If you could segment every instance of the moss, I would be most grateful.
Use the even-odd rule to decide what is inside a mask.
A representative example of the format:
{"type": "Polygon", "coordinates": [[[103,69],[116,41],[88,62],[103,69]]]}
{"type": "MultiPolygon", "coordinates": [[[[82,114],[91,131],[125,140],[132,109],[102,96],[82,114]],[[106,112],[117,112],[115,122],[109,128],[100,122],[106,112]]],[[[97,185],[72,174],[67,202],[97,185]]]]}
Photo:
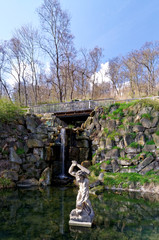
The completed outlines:
{"type": "Polygon", "coordinates": [[[101,173],[101,167],[100,169],[101,163],[98,163],[89,167],[89,170],[94,173],[95,176],[99,176],[100,171],[101,173]]]}
{"type": "Polygon", "coordinates": [[[155,133],[158,137],[159,135],[159,131],[158,129],[155,133]]]}
{"type": "Polygon", "coordinates": [[[109,132],[108,128],[104,128],[104,133],[106,134],[110,133],[109,132]]]}
{"type": "Polygon", "coordinates": [[[126,157],[120,157],[119,160],[124,160],[129,161],[132,160],[126,157]]]}
{"type": "Polygon", "coordinates": [[[4,188],[9,187],[11,184],[11,180],[6,178],[1,177],[0,180],[0,185],[4,188]]]}
{"type": "Polygon", "coordinates": [[[16,151],[17,154],[20,155],[24,154],[25,152],[25,150],[24,149],[18,148],[16,151]]]}
{"type": "Polygon", "coordinates": [[[104,114],[102,114],[101,117],[104,121],[106,119],[106,115],[104,114]]]}
{"type": "Polygon", "coordinates": [[[114,131],[111,132],[107,137],[111,139],[111,140],[115,140],[115,136],[120,136],[120,134],[114,130],[114,131]]]}
{"type": "Polygon", "coordinates": [[[141,146],[136,142],[132,142],[128,147],[137,148],[141,146]]]}
{"type": "Polygon", "coordinates": [[[145,118],[151,120],[152,118],[152,116],[148,113],[144,113],[146,114],[142,114],[141,117],[141,118],[145,118]]]}
{"type": "Polygon", "coordinates": [[[154,140],[150,140],[146,142],[146,145],[154,145],[155,144],[154,140]]]}

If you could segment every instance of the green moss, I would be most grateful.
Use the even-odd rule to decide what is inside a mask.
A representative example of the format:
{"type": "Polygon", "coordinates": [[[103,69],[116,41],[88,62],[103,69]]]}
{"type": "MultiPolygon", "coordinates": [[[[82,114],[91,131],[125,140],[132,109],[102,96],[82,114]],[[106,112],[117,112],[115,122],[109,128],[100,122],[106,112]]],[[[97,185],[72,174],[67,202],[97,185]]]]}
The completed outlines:
{"type": "Polygon", "coordinates": [[[126,157],[120,157],[119,160],[123,160],[130,161],[130,159],[126,157]]]}
{"type": "Polygon", "coordinates": [[[98,176],[101,170],[100,165],[101,167],[101,163],[98,163],[89,167],[89,170],[94,173],[95,176],[98,176]]]}
{"type": "Polygon", "coordinates": [[[106,119],[106,115],[104,114],[102,114],[101,117],[104,121],[106,119]]]}
{"type": "Polygon", "coordinates": [[[109,132],[108,128],[104,128],[104,133],[106,134],[110,133],[109,132]]]}
{"type": "Polygon", "coordinates": [[[154,140],[150,140],[146,142],[146,145],[154,145],[155,144],[154,140]]]}
{"type": "Polygon", "coordinates": [[[120,136],[120,134],[114,130],[114,131],[111,132],[107,137],[111,139],[111,140],[115,140],[115,136],[120,136]]]}
{"type": "Polygon", "coordinates": [[[159,135],[159,131],[158,129],[155,133],[158,137],[159,135]]]}
{"type": "Polygon", "coordinates": [[[119,128],[120,129],[124,129],[125,127],[123,124],[119,125],[118,129],[119,128]]]}
{"type": "Polygon", "coordinates": [[[136,138],[136,132],[132,132],[131,134],[130,132],[130,136],[134,139],[136,138]]]}
{"type": "MultiPolygon", "coordinates": [[[[118,187],[120,183],[121,184],[122,184],[123,189],[125,187],[129,187],[127,186],[131,183],[135,183],[139,182],[142,186],[143,185],[148,182],[150,182],[150,175],[148,176],[143,176],[138,173],[105,173],[104,180],[104,184],[108,186],[113,187],[113,186],[118,187]],[[123,185],[124,183],[124,187],[123,185]]],[[[159,178],[158,179],[159,181],[159,178]]]]}
{"type": "Polygon", "coordinates": [[[148,113],[144,113],[146,114],[142,114],[141,117],[141,118],[145,118],[151,120],[152,118],[152,116],[148,113]]]}
{"type": "Polygon", "coordinates": [[[141,146],[136,142],[132,142],[128,147],[137,148],[141,146]]]}
{"type": "Polygon", "coordinates": [[[111,164],[111,160],[108,160],[104,162],[108,165],[111,164]]]}
{"type": "Polygon", "coordinates": [[[25,152],[25,150],[24,149],[18,148],[16,151],[17,154],[20,155],[24,154],[25,152]]]}

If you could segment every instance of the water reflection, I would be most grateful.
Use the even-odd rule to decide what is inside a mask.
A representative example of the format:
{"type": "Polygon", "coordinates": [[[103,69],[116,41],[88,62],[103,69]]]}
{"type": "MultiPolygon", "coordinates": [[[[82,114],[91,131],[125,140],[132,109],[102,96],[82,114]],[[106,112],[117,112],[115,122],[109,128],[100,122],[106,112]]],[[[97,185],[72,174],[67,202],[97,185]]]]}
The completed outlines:
{"type": "Polygon", "coordinates": [[[9,240],[18,240],[16,239],[31,240],[74,239],[81,240],[90,239],[94,240],[99,239],[118,239],[122,240],[129,239],[158,239],[159,229],[159,203],[158,195],[141,195],[137,193],[126,193],[116,192],[116,194],[108,191],[97,197],[93,196],[90,197],[96,217],[93,228],[74,227],[68,225],[70,211],[75,207],[75,203],[77,192],[77,190],[72,188],[47,188],[45,189],[27,189],[0,191],[0,239],[9,240]]]}

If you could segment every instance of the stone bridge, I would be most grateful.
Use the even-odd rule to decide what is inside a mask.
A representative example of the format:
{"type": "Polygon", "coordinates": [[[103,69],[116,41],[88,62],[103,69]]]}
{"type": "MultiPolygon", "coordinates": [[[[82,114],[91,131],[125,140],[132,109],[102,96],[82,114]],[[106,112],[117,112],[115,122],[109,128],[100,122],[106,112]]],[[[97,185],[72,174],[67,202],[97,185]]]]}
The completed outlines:
{"type": "Polygon", "coordinates": [[[157,99],[159,98],[158,96],[154,96],[154,97],[141,98],[137,98],[120,100],[116,100],[109,98],[105,99],[93,100],[80,100],[76,101],[59,103],[51,104],[46,104],[30,107],[30,108],[29,112],[33,114],[37,114],[52,113],[56,116],[63,120],[69,118],[76,118],[76,121],[79,117],[81,119],[83,116],[83,119],[87,118],[92,111],[97,107],[104,106],[108,106],[111,104],[118,102],[127,102],[135,100],[146,99],[157,99]]]}
{"type": "Polygon", "coordinates": [[[97,107],[102,106],[107,106],[115,102],[114,101],[113,99],[102,99],[100,100],[95,100],[79,101],[81,100],[76,101],[59,103],[51,104],[45,104],[37,106],[30,107],[30,113],[38,114],[49,113],[53,113],[57,116],[61,116],[82,115],[87,115],[97,107]]]}

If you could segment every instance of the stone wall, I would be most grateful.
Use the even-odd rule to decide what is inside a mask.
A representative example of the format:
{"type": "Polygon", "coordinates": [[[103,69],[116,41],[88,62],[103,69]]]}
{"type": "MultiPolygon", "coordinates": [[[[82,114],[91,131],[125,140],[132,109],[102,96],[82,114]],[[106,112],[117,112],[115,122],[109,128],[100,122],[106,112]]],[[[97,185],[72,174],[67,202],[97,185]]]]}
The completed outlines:
{"type": "Polygon", "coordinates": [[[155,110],[155,108],[149,106],[143,107],[141,103],[139,103],[134,105],[121,108],[120,104],[115,104],[108,108],[97,108],[87,120],[83,125],[83,127],[89,134],[90,138],[92,141],[92,164],[99,163],[103,163],[100,165],[101,171],[108,172],[122,172],[120,173],[129,172],[127,173],[136,172],[142,174],[149,172],[150,170],[159,171],[159,111],[155,110]]]}
{"type": "Polygon", "coordinates": [[[23,186],[25,187],[35,185],[49,185],[52,183],[52,179],[58,176],[61,172],[60,143],[60,134],[61,128],[66,127],[67,136],[65,152],[66,156],[65,167],[67,172],[72,160],[76,160],[80,163],[84,160],[88,160],[89,156],[89,139],[84,135],[82,130],[74,129],[68,129],[65,123],[51,114],[35,115],[28,114],[28,115],[22,117],[11,123],[1,124],[0,129],[0,187],[19,186],[23,186]]]}

